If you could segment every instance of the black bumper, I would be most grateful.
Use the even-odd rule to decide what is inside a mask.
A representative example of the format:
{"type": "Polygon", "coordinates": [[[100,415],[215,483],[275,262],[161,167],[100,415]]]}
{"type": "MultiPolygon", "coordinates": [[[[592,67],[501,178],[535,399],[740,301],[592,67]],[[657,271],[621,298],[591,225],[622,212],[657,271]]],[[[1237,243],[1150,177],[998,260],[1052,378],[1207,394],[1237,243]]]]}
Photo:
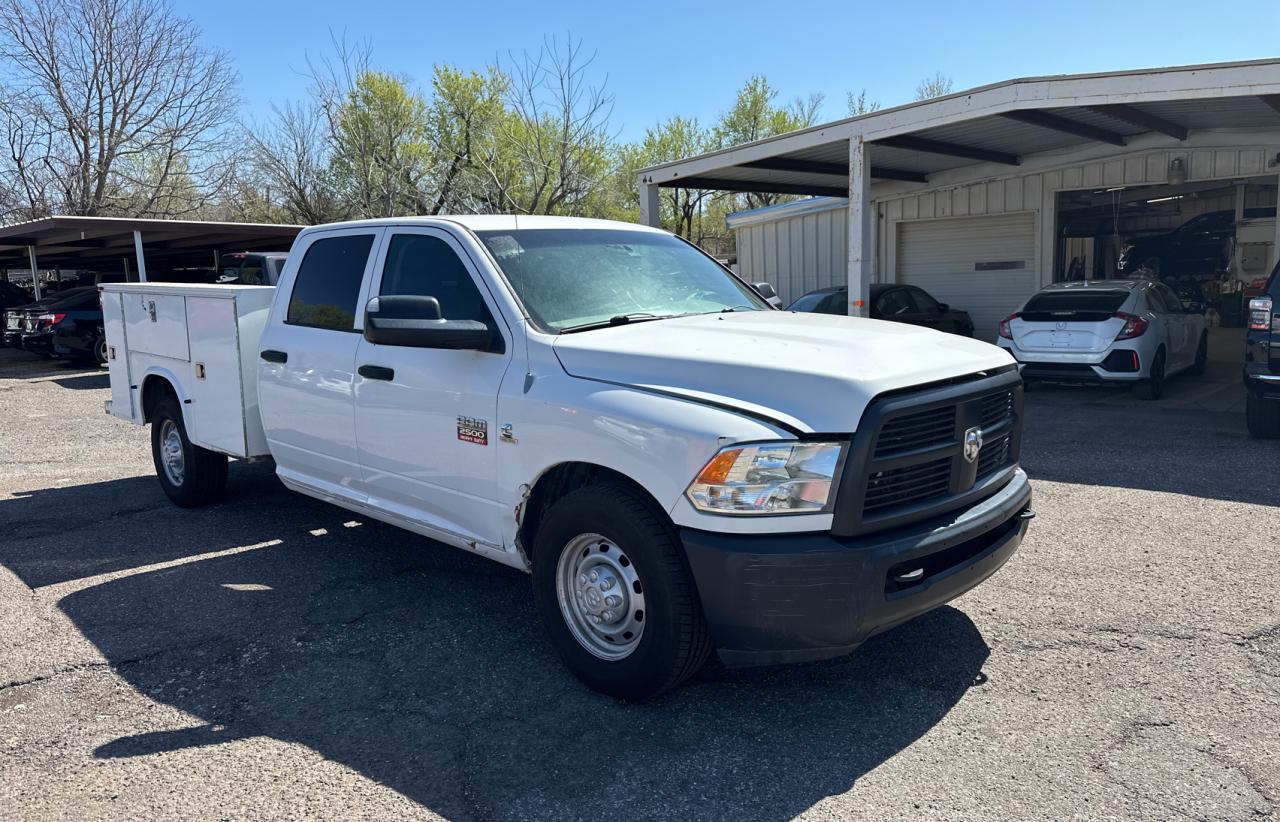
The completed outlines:
{"type": "Polygon", "coordinates": [[[725,665],[738,666],[818,660],[847,654],[868,638],[951,600],[982,582],[1004,564],[1023,540],[1030,517],[1031,488],[1026,476],[1020,469],[1001,491],[972,507],[927,522],[857,538],[836,538],[827,533],[772,535],[739,535],[682,529],[681,535],[718,653],[725,665]],[[922,576],[901,581],[897,579],[923,568],[922,576]]]}

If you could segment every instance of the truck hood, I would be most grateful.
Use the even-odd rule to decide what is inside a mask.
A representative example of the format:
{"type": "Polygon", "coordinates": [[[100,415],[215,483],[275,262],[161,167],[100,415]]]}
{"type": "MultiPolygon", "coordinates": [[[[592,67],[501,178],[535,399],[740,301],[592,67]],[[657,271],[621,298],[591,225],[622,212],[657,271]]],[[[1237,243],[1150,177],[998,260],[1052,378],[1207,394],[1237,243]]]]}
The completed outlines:
{"type": "Polygon", "coordinates": [[[868,403],[881,393],[1014,364],[1008,352],[987,343],[905,324],[829,315],[775,311],[756,311],[691,316],[623,325],[558,336],[553,349],[569,375],[674,394],[766,416],[800,432],[844,433],[853,431],[868,403]]]}

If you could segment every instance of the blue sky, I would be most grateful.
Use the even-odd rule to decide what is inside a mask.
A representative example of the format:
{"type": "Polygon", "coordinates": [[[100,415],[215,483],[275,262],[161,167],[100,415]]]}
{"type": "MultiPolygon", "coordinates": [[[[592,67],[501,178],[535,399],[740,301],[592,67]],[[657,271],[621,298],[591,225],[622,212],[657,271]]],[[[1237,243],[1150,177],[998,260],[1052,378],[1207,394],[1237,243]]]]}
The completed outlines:
{"type": "Polygon", "coordinates": [[[340,2],[336,0],[223,0],[217,3],[176,0],[176,7],[196,20],[208,41],[228,50],[241,77],[241,92],[251,116],[265,117],[271,103],[305,95],[305,56],[327,47],[330,30],[373,42],[375,64],[427,85],[434,62],[479,69],[510,50],[536,49],[545,34],[570,32],[598,54],[595,69],[616,96],[612,123],[623,139],[639,137],[645,128],[677,112],[710,122],[731,104],[735,90],[752,74],[765,74],[786,99],[819,91],[827,96],[823,120],[845,116],[845,92],[867,89],[868,98],[887,106],[909,100],[918,81],[938,70],[952,78],[958,90],[1016,77],[1259,58],[1280,55],[1280,3],[1275,0],[1232,0],[1205,5],[1129,0],[1019,3],[935,2],[858,3],[646,1],[630,3],[506,2],[340,2]]]}

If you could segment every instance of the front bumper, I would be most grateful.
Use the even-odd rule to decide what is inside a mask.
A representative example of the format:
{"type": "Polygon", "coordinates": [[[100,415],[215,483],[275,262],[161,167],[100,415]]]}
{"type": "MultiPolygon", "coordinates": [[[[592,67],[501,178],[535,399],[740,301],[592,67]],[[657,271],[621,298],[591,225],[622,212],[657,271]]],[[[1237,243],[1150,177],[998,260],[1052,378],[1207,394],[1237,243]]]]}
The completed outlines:
{"type": "Polygon", "coordinates": [[[972,507],[906,527],[855,538],[837,538],[827,533],[775,535],[740,535],[681,529],[681,536],[719,656],[727,666],[740,666],[817,660],[847,654],[870,637],[939,606],[973,588],[998,570],[1021,544],[1030,520],[1031,487],[1021,468],[1002,490],[972,507]]]}

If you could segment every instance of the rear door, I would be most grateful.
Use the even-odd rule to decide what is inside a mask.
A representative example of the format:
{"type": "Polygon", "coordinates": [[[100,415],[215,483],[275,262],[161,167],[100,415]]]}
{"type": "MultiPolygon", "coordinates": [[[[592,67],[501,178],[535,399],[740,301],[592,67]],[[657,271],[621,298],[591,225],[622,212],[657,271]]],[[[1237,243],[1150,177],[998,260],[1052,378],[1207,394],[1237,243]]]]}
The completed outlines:
{"type": "Polygon", "coordinates": [[[296,269],[287,268],[259,347],[259,398],[265,434],[280,475],[341,498],[362,501],[365,497],[356,449],[354,389],[356,348],[361,338],[363,300],[372,268],[373,252],[384,230],[380,228],[355,228],[314,233],[298,251],[300,262],[296,269]]]}
{"type": "Polygon", "coordinates": [[[1018,316],[1010,322],[1010,330],[1016,347],[1027,352],[1058,354],[1106,352],[1126,322],[1115,315],[1129,298],[1131,292],[1126,289],[1109,289],[1102,287],[1042,291],[1030,299],[1018,316]]]}
{"type": "Polygon", "coordinates": [[[1159,311],[1163,323],[1166,327],[1170,350],[1169,355],[1169,362],[1171,366],[1179,368],[1189,366],[1194,360],[1196,348],[1198,344],[1198,323],[1192,315],[1188,315],[1176,293],[1167,286],[1161,283],[1152,284],[1149,295],[1153,310],[1159,311]]]}
{"type": "Polygon", "coordinates": [[[444,319],[482,321],[497,331],[489,351],[435,349],[381,345],[359,339],[355,383],[357,447],[370,502],[465,543],[477,541],[496,548],[502,545],[501,525],[511,513],[501,510],[496,498],[496,410],[499,387],[512,357],[511,336],[475,264],[448,231],[434,227],[391,228],[380,257],[379,274],[369,296],[412,295],[436,297],[444,319]]]}

